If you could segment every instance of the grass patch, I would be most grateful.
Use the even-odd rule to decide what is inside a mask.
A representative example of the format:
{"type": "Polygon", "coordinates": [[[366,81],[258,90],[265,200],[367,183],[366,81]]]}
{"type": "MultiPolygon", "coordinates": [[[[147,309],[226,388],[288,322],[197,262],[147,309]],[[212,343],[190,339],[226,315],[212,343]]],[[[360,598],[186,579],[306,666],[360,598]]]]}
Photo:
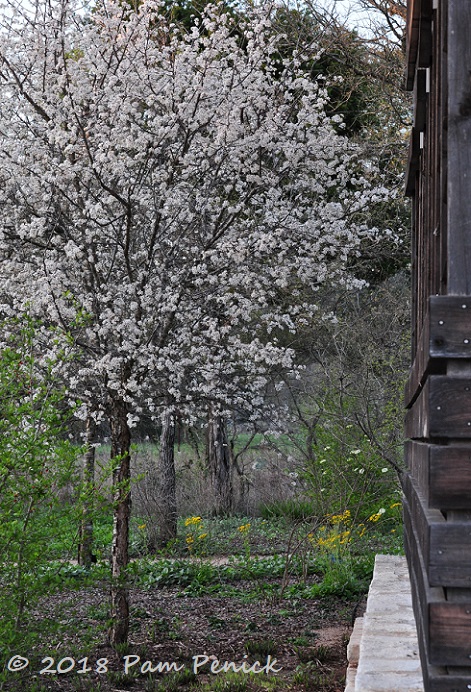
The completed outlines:
{"type": "Polygon", "coordinates": [[[307,500],[288,499],[286,500],[278,500],[262,505],[260,509],[261,516],[265,519],[270,520],[274,518],[286,518],[292,521],[308,521],[313,519],[315,512],[315,508],[313,503],[307,500]]]}
{"type": "Polygon", "coordinates": [[[254,657],[259,656],[265,658],[270,655],[272,656],[276,655],[278,648],[277,642],[272,639],[254,639],[246,642],[244,648],[247,653],[254,657]]]}

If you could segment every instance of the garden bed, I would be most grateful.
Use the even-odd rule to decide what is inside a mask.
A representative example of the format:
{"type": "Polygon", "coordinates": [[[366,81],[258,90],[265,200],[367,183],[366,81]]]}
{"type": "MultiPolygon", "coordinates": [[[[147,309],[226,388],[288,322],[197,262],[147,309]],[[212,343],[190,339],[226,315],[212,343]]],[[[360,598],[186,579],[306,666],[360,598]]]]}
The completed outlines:
{"type": "Polygon", "coordinates": [[[117,653],[107,646],[103,637],[108,616],[106,589],[94,587],[69,591],[44,599],[36,614],[38,629],[48,625],[49,633],[48,641],[34,647],[34,653],[20,652],[31,660],[24,672],[10,672],[3,690],[63,690],[67,692],[75,690],[135,690],[167,692],[174,690],[199,690],[207,692],[236,692],[269,690],[339,692],[344,689],[346,666],[346,647],[357,603],[338,597],[315,599],[292,599],[227,597],[206,595],[184,596],[179,588],[134,588],[131,592],[131,630],[129,646],[117,653]],[[244,662],[246,671],[251,671],[256,660],[262,669],[268,664],[268,672],[235,672],[244,662]],[[74,659],[75,669],[63,674],[39,673],[41,669],[67,670],[74,659]],[[100,661],[107,671],[99,673],[100,661]],[[53,662],[43,660],[49,655],[53,662]]]}

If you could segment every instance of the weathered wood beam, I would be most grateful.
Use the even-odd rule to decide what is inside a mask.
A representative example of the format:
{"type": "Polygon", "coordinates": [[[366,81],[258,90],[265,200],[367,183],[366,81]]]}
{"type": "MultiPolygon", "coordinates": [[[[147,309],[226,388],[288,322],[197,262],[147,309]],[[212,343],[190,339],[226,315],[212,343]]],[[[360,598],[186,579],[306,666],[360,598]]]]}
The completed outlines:
{"type": "MultiPolygon", "coordinates": [[[[471,525],[467,522],[448,522],[439,510],[429,508],[424,497],[413,480],[407,474],[402,480],[405,499],[404,509],[410,523],[414,528],[415,540],[422,556],[428,585],[432,587],[454,587],[468,589],[471,584],[471,525]]],[[[468,606],[471,611],[471,597],[468,606]]],[[[471,636],[468,644],[471,648],[471,636]]]]}
{"type": "Polygon", "coordinates": [[[410,406],[419,393],[427,375],[440,372],[445,373],[446,361],[471,359],[471,296],[430,296],[424,315],[422,330],[418,339],[415,360],[410,372],[405,394],[406,406],[410,406]]]}
{"type": "Polygon", "coordinates": [[[470,440],[471,434],[471,377],[431,375],[427,379],[420,394],[406,414],[406,437],[413,439],[425,440],[430,438],[470,440]]]}
{"type": "Polygon", "coordinates": [[[418,52],[420,21],[420,10],[421,0],[409,0],[407,11],[407,19],[406,38],[407,42],[406,55],[406,89],[410,91],[413,87],[414,83],[416,63],[418,52]]]}
{"type": "Polygon", "coordinates": [[[431,26],[431,20],[433,9],[433,4],[432,0],[409,0],[407,11],[406,32],[406,71],[405,88],[410,91],[413,89],[415,80],[417,67],[426,67],[429,65],[432,45],[431,26]]]}
{"type": "Polygon", "coordinates": [[[409,440],[405,446],[405,456],[409,470],[420,491],[430,508],[440,509],[444,511],[452,510],[469,509],[471,493],[471,447],[452,445],[435,445],[427,443],[409,440]]]}
{"type": "MultiPolygon", "coordinates": [[[[429,587],[423,557],[420,552],[419,542],[415,533],[415,529],[411,522],[407,500],[405,500],[405,546],[409,559],[409,567],[414,609],[416,619],[425,690],[429,692],[468,692],[471,684],[471,676],[465,668],[459,673],[450,673],[450,669],[446,665],[432,664],[430,657],[430,643],[431,621],[434,623],[432,631],[443,631],[443,623],[449,624],[449,618],[446,612],[442,617],[441,608],[447,604],[443,588],[429,587]]],[[[462,653],[455,650],[459,647],[453,646],[451,651],[447,652],[447,661],[462,660],[462,653]]],[[[458,637],[447,628],[447,635],[454,644],[458,644],[458,637]]],[[[467,650],[466,645],[460,651],[467,650]]],[[[438,660],[442,660],[439,653],[438,660]]],[[[461,638],[462,643],[467,642],[461,638]]]]}

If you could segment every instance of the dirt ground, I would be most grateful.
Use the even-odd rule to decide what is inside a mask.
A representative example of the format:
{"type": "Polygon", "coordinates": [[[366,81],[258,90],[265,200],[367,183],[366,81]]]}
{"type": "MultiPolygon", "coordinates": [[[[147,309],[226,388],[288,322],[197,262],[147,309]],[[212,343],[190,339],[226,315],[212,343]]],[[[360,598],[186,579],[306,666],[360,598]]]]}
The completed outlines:
{"type": "Polygon", "coordinates": [[[314,600],[283,600],[264,598],[249,602],[236,598],[224,598],[211,596],[183,597],[178,589],[164,588],[143,590],[134,588],[131,594],[130,646],[117,654],[106,643],[108,594],[102,589],[96,588],[59,594],[46,600],[37,615],[56,624],[56,632],[41,649],[31,653],[19,652],[30,661],[24,670],[12,671],[3,690],[46,690],[116,692],[127,690],[147,692],[169,692],[200,689],[206,692],[255,692],[263,690],[299,692],[343,692],[346,668],[346,647],[354,618],[362,613],[363,603],[355,603],[333,598],[314,600]],[[241,673],[236,679],[232,671],[238,669],[241,673]]]}

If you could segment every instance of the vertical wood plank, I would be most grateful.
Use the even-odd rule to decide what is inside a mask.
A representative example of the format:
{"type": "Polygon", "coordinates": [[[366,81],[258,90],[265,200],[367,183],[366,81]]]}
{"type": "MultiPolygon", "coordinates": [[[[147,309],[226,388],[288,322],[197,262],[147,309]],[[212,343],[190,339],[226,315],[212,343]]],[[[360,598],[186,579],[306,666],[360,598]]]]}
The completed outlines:
{"type": "Polygon", "coordinates": [[[439,81],[438,87],[440,110],[438,114],[440,130],[440,151],[441,159],[439,163],[439,169],[440,184],[438,190],[440,196],[441,256],[441,294],[448,293],[447,279],[448,271],[448,248],[447,227],[448,209],[447,205],[448,167],[448,128],[447,115],[448,93],[447,70],[447,33],[448,0],[443,0],[436,9],[436,16],[435,29],[437,36],[437,54],[434,59],[439,65],[438,69],[439,81]]]}
{"type": "Polygon", "coordinates": [[[448,210],[448,290],[450,294],[465,295],[471,291],[471,43],[470,39],[471,17],[471,2],[467,0],[448,0],[447,63],[448,91],[448,181],[447,188],[448,210]]]}

